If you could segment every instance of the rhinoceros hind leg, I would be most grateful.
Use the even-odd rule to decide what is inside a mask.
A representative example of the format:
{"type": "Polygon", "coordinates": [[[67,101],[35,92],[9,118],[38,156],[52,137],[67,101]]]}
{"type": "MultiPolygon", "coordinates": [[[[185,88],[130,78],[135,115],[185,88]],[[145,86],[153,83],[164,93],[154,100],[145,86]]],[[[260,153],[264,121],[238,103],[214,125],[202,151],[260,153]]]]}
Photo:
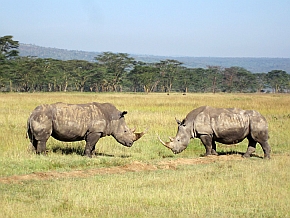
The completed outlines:
{"type": "Polygon", "coordinates": [[[211,154],[214,155],[218,155],[218,153],[216,151],[216,145],[215,141],[212,141],[212,147],[211,154]]]}
{"type": "Polygon", "coordinates": [[[248,137],[248,141],[249,141],[247,150],[246,153],[241,157],[247,158],[251,156],[251,154],[255,152],[256,148],[256,143],[257,143],[252,137],[248,137]]]}
{"type": "Polygon", "coordinates": [[[32,137],[30,144],[30,149],[29,147],[30,151],[33,151],[31,152],[36,153],[37,149],[37,147],[38,141],[33,138],[32,137]]]}
{"type": "Polygon", "coordinates": [[[259,142],[264,152],[264,158],[266,159],[270,159],[270,155],[271,149],[268,143],[268,141],[264,141],[266,142],[259,142]]]}
{"type": "Polygon", "coordinates": [[[37,141],[37,145],[36,152],[38,154],[42,154],[46,155],[46,141],[37,141]]]}

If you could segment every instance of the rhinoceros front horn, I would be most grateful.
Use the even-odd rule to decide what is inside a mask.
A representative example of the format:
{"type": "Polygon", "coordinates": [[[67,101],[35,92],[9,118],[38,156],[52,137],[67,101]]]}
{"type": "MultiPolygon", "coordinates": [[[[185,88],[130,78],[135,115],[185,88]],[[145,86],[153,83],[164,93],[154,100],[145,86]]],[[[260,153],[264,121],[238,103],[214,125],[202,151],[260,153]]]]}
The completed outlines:
{"type": "Polygon", "coordinates": [[[158,135],[158,137],[159,141],[166,147],[170,149],[172,149],[169,142],[166,142],[166,143],[162,140],[161,139],[158,135]]]}
{"type": "Polygon", "coordinates": [[[147,130],[144,131],[140,133],[135,133],[135,129],[132,130],[132,131],[135,135],[135,137],[133,141],[136,141],[142,137],[147,131],[147,130]]]}
{"type": "Polygon", "coordinates": [[[135,134],[135,138],[134,141],[136,141],[142,137],[145,133],[146,132],[142,132],[140,133],[133,133],[135,134]]]}

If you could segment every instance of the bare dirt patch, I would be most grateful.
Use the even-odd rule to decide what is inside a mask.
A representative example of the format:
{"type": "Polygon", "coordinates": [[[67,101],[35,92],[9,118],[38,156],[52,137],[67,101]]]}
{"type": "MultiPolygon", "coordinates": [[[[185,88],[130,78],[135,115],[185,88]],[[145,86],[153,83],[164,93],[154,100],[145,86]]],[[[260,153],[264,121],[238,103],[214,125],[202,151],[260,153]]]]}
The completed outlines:
{"type": "Polygon", "coordinates": [[[85,170],[78,170],[66,172],[36,172],[31,174],[23,175],[17,175],[6,177],[0,177],[0,183],[7,183],[5,184],[14,183],[20,183],[25,181],[34,180],[45,180],[67,178],[83,178],[101,174],[115,174],[120,173],[133,172],[150,171],[160,169],[175,169],[180,165],[206,164],[215,162],[219,161],[240,160],[244,159],[239,155],[222,155],[218,156],[212,156],[189,159],[191,158],[181,158],[173,160],[167,160],[159,162],[155,164],[149,164],[136,161],[133,162],[124,166],[120,166],[105,168],[101,168],[85,170]]]}

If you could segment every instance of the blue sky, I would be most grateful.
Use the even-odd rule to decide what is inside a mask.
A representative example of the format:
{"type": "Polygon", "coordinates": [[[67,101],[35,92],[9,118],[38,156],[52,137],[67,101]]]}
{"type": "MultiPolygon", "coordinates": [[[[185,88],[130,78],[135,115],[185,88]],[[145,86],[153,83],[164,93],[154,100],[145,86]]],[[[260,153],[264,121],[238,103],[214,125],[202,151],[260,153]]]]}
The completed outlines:
{"type": "Polygon", "coordinates": [[[290,58],[290,0],[284,0],[157,0],[48,0],[0,0],[0,36],[13,35],[14,39],[22,43],[33,44],[41,46],[66,49],[102,52],[107,51],[134,54],[163,55],[168,56],[213,57],[279,57],[290,58]]]}

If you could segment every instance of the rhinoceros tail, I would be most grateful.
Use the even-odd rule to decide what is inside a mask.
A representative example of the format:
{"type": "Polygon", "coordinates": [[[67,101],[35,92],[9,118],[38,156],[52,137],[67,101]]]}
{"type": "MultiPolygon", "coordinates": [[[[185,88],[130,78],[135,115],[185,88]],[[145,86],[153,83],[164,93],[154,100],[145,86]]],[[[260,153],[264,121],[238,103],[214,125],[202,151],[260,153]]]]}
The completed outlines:
{"type": "Polygon", "coordinates": [[[28,152],[34,152],[32,153],[36,152],[36,148],[37,144],[36,146],[37,141],[36,141],[32,131],[30,123],[30,119],[28,117],[27,126],[26,138],[29,138],[30,144],[29,142],[28,149],[27,148],[28,152]]]}
{"type": "Polygon", "coordinates": [[[33,136],[30,124],[30,120],[28,117],[27,123],[27,127],[26,138],[29,138],[30,142],[32,143],[34,137],[33,136]]]}

